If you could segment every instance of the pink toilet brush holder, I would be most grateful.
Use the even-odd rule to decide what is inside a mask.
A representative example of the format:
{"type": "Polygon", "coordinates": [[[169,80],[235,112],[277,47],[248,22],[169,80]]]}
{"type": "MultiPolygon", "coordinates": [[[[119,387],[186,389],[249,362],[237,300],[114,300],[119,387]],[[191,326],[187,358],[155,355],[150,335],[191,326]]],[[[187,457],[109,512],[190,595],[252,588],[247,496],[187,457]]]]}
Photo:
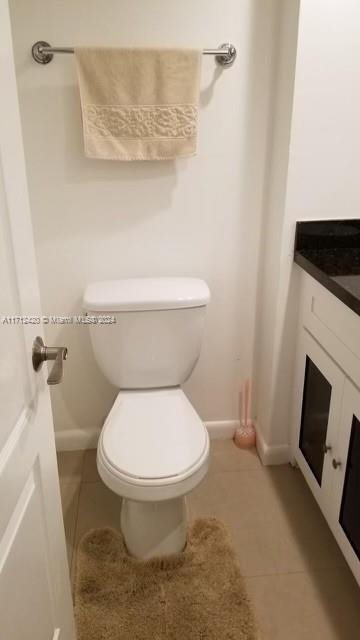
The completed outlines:
{"type": "Polygon", "coordinates": [[[246,379],[243,385],[241,395],[241,404],[240,427],[237,428],[235,433],[234,440],[235,445],[240,448],[245,449],[253,448],[256,443],[256,432],[250,417],[251,413],[251,383],[250,379],[246,379]]]}

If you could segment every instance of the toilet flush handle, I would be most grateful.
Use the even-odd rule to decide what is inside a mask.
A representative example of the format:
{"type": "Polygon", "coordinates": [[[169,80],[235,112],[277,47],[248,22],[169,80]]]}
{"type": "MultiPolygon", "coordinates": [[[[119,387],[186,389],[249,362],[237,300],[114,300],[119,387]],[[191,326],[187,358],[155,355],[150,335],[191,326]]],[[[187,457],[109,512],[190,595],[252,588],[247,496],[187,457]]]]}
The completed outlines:
{"type": "Polygon", "coordinates": [[[54,360],[54,364],[50,373],[47,379],[47,384],[52,385],[58,384],[62,381],[63,375],[63,361],[67,359],[68,351],[66,347],[46,347],[41,337],[37,336],[33,344],[32,359],[33,368],[36,371],[40,370],[43,362],[54,360]]]}

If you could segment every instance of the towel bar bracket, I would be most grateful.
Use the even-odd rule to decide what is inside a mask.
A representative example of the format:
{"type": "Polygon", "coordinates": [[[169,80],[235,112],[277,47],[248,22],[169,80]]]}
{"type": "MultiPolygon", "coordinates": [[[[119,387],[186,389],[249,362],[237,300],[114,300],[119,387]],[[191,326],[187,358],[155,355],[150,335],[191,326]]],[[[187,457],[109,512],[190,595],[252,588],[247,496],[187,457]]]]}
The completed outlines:
{"type": "Polygon", "coordinates": [[[51,48],[48,42],[42,41],[38,41],[33,45],[32,50],[32,56],[35,61],[40,64],[47,64],[53,60],[54,54],[46,51],[51,48]]]}
{"type": "MultiPolygon", "coordinates": [[[[218,64],[224,67],[228,67],[232,65],[236,59],[237,53],[236,47],[230,43],[223,43],[219,48],[215,56],[215,59],[218,64]],[[219,53],[219,50],[223,50],[227,52],[225,54],[219,53]]],[[[208,50],[205,49],[203,52],[204,55],[208,55],[208,50]]]]}
{"type": "MultiPolygon", "coordinates": [[[[55,53],[74,54],[74,47],[51,47],[51,45],[45,41],[37,41],[32,47],[32,56],[35,62],[45,65],[51,62],[55,53]]],[[[225,43],[216,49],[203,49],[203,55],[214,55],[217,63],[225,68],[231,66],[235,61],[237,54],[235,46],[229,43],[225,43]]]]}

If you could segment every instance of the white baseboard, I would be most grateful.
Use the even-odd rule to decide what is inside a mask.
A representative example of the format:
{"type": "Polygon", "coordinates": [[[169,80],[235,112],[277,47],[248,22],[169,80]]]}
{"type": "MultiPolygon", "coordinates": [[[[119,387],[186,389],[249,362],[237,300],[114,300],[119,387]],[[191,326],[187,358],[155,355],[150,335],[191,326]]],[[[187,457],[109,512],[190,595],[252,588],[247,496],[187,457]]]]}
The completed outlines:
{"type": "Polygon", "coordinates": [[[223,421],[206,421],[204,426],[206,426],[211,440],[220,440],[233,439],[236,429],[239,425],[239,420],[225,420],[223,421]]]}
{"type": "Polygon", "coordinates": [[[256,428],[256,445],[259,456],[264,466],[279,465],[289,463],[291,459],[291,452],[289,444],[279,445],[271,445],[267,444],[260,431],[257,425],[256,428]]]}
{"type": "MultiPolygon", "coordinates": [[[[55,431],[56,451],[64,451],[83,450],[96,448],[100,432],[99,428],[90,428],[86,430],[78,429],[55,431]]],[[[288,463],[292,459],[290,446],[286,444],[282,445],[268,445],[257,426],[256,426],[256,444],[258,453],[261,460],[264,465],[278,465],[288,463]]],[[[206,421],[205,423],[211,440],[221,440],[232,439],[239,424],[238,420],[225,420],[221,421],[206,421]]]]}
{"type": "Polygon", "coordinates": [[[72,429],[55,431],[55,439],[57,451],[68,451],[92,449],[97,447],[97,444],[100,433],[100,429],[96,428],[90,428],[86,430],[78,429],[72,429]]]}
{"type": "MultiPolygon", "coordinates": [[[[83,450],[96,448],[101,429],[95,428],[90,428],[86,430],[78,429],[61,430],[55,431],[56,451],[66,451],[83,450]]],[[[205,422],[211,440],[220,439],[229,439],[233,438],[235,431],[239,424],[237,420],[227,420],[223,421],[211,421],[205,422]]]]}

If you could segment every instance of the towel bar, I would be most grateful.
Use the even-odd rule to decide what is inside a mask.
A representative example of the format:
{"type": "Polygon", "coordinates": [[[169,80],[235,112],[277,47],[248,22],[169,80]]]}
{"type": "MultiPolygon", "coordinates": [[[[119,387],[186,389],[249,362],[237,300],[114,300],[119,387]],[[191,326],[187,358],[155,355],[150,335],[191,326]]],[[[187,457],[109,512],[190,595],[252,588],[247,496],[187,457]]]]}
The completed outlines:
{"type": "MultiPolygon", "coordinates": [[[[74,54],[74,47],[53,47],[44,41],[37,41],[32,48],[32,56],[35,61],[40,64],[48,64],[53,58],[54,54],[60,53],[69,54],[74,54]]],[[[237,53],[235,46],[229,43],[225,43],[216,49],[204,49],[202,53],[205,55],[214,55],[217,63],[222,66],[225,67],[231,66],[235,60],[237,53]]]]}

